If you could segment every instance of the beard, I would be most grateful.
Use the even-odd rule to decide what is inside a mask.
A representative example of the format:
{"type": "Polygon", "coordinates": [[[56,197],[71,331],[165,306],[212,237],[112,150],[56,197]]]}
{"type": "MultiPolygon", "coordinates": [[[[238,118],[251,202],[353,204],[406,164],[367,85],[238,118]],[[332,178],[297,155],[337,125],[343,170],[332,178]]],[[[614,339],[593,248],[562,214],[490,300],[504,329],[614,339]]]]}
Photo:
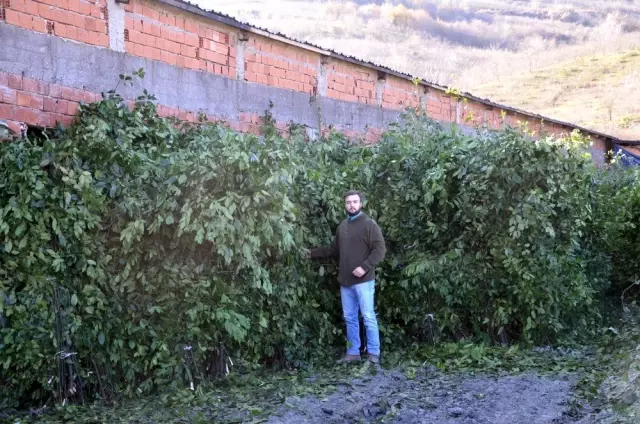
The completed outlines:
{"type": "Polygon", "coordinates": [[[352,212],[351,210],[347,210],[348,215],[352,217],[358,214],[359,212],[360,214],[361,208],[359,208],[357,209],[356,210],[352,212]]]}

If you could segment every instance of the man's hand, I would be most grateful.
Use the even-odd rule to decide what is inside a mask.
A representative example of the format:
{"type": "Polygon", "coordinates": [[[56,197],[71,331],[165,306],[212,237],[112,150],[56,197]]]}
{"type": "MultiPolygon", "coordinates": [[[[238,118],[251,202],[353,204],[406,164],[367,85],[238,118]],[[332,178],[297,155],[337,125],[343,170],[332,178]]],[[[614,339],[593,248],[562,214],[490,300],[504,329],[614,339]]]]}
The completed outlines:
{"type": "Polygon", "coordinates": [[[358,278],[359,278],[366,274],[366,273],[362,267],[358,267],[354,270],[353,270],[352,274],[358,278]]]}

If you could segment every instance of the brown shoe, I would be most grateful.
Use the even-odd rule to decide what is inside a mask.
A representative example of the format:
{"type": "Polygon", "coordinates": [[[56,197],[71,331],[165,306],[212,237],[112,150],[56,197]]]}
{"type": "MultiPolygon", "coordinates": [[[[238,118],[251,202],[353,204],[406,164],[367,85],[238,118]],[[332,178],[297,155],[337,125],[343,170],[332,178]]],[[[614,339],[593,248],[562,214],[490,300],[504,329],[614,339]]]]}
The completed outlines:
{"type": "Polygon", "coordinates": [[[379,363],[380,359],[378,355],[370,354],[368,356],[368,361],[372,363],[377,364],[379,363]]]}
{"type": "Polygon", "coordinates": [[[341,359],[336,362],[341,363],[347,363],[355,361],[360,361],[362,356],[358,355],[345,354],[341,359]]]}

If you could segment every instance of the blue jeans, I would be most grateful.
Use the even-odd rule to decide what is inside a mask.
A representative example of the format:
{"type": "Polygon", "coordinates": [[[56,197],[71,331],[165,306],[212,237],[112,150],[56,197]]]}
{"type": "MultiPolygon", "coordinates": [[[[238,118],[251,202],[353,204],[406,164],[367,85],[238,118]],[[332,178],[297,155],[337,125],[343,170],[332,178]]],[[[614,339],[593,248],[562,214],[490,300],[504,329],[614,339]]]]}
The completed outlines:
{"type": "Polygon", "coordinates": [[[358,313],[361,312],[363,317],[366,332],[367,344],[367,351],[369,354],[380,355],[379,331],[374,306],[375,280],[358,284],[348,287],[340,286],[343,312],[347,330],[347,354],[354,355],[360,355],[360,335],[359,318],[358,313]]]}

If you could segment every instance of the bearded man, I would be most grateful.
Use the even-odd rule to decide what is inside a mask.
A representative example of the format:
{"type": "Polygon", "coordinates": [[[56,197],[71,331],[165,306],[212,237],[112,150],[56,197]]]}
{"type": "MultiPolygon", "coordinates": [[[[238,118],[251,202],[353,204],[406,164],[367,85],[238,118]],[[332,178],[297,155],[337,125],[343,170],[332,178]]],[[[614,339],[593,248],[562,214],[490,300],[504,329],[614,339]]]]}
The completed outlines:
{"type": "Polygon", "coordinates": [[[362,197],[359,191],[348,191],[344,197],[345,208],[348,215],[340,224],[337,229],[332,244],[311,249],[307,253],[308,258],[324,258],[335,257],[339,258],[338,280],[340,288],[343,316],[346,324],[347,336],[347,349],[346,353],[339,362],[361,361],[360,348],[360,329],[358,312],[362,314],[366,332],[368,360],[373,363],[379,363],[380,355],[380,346],[378,325],[374,307],[375,279],[375,266],[383,260],[386,252],[385,242],[380,228],[377,223],[362,211],[362,197]]]}

